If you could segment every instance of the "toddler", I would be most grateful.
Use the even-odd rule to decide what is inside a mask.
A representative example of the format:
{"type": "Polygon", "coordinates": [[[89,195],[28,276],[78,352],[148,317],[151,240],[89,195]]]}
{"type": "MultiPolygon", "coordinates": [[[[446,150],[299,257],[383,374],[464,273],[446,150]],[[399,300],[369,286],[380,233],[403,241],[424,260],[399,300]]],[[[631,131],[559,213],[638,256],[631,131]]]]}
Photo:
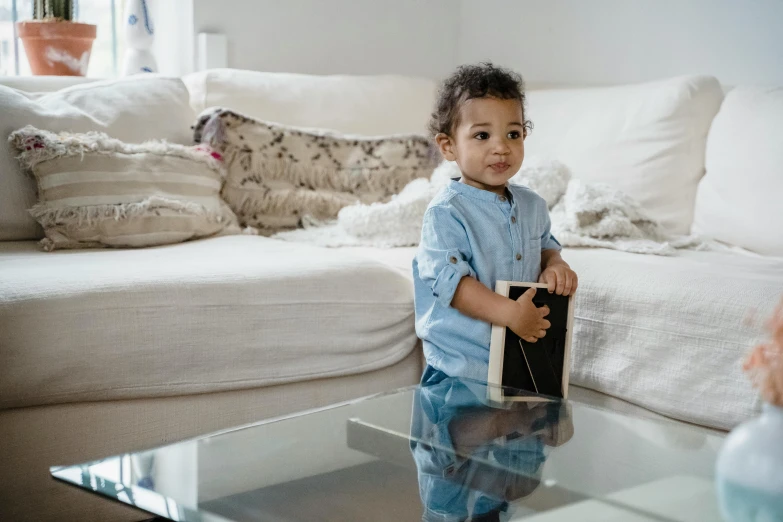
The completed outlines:
{"type": "Polygon", "coordinates": [[[413,264],[417,334],[423,341],[427,366],[422,382],[438,381],[447,376],[487,381],[491,324],[505,325],[529,343],[544,337],[549,326],[547,307],[537,308],[532,301],[536,289],[530,289],[515,302],[494,292],[496,281],[502,280],[546,283],[548,291],[570,296],[577,288],[577,277],[560,255],[561,246],[549,231],[551,225],[546,202],[527,187],[506,184],[520,169],[524,156],[524,140],[533,125],[525,117],[525,96],[522,78],[513,72],[488,64],[461,66],[442,86],[429,128],[444,158],[458,164],[462,178],[452,180],[431,202],[424,216],[421,242],[413,264]]]}

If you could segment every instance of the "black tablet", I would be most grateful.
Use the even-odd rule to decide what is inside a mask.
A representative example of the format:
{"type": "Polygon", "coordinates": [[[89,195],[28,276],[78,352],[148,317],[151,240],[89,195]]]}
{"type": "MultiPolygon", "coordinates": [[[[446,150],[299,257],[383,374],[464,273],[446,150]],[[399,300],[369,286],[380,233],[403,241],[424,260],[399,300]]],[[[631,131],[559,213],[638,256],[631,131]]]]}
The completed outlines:
{"type": "Polygon", "coordinates": [[[506,400],[529,401],[546,400],[546,396],[564,399],[567,395],[570,366],[570,351],[573,317],[573,296],[561,296],[554,293],[550,294],[545,284],[533,283],[498,281],[496,285],[496,293],[515,300],[531,287],[538,289],[533,301],[537,307],[548,306],[551,311],[547,317],[551,324],[545,336],[533,344],[523,340],[508,328],[496,325],[492,326],[488,377],[486,382],[506,388],[494,386],[489,387],[493,400],[506,400]],[[516,394],[512,389],[521,391],[516,394]]]}

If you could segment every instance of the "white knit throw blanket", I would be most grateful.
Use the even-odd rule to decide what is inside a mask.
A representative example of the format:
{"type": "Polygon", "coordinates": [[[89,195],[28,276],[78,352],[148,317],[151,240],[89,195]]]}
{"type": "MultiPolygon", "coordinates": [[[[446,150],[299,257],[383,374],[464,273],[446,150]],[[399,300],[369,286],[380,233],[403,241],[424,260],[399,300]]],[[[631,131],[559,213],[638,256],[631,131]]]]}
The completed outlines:
{"type": "MultiPolygon", "coordinates": [[[[710,243],[694,236],[673,236],[665,232],[655,220],[648,216],[635,200],[606,184],[590,183],[572,178],[566,166],[559,162],[529,158],[509,183],[524,185],[534,190],[545,199],[550,210],[553,234],[564,247],[599,247],[644,254],[671,255],[679,248],[701,249],[710,248],[710,243]]],[[[443,162],[433,173],[430,179],[417,179],[410,183],[387,203],[357,204],[341,209],[337,220],[325,223],[304,219],[304,228],[275,234],[275,238],[291,241],[305,242],[326,247],[362,246],[379,247],[393,247],[414,246],[419,244],[423,216],[431,200],[449,180],[460,176],[459,170],[454,162],[443,162]]]]}

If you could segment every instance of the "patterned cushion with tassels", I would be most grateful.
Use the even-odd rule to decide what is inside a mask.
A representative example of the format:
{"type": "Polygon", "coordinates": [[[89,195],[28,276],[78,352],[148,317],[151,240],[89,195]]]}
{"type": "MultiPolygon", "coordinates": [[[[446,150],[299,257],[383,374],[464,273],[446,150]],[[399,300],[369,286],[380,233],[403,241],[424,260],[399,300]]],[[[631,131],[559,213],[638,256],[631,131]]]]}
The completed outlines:
{"type": "Polygon", "coordinates": [[[262,235],[296,227],[310,219],[321,220],[334,219],[343,207],[359,202],[370,203],[387,201],[413,179],[430,176],[441,157],[430,140],[422,135],[397,135],[377,137],[343,135],[332,131],[298,128],[253,119],[227,109],[213,108],[203,112],[194,128],[196,141],[206,144],[223,155],[227,171],[226,183],[222,193],[224,199],[237,214],[243,225],[259,229],[262,235]]]}

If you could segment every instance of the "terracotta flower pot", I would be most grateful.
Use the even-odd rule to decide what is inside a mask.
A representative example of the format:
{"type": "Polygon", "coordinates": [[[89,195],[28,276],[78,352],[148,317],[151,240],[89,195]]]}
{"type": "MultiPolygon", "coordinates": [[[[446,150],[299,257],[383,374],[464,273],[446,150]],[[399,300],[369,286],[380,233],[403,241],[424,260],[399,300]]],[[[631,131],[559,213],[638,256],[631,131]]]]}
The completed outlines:
{"type": "Polygon", "coordinates": [[[17,30],[23,44],[33,75],[85,76],[86,75],[93,42],[96,37],[97,31],[96,25],[57,20],[17,22],[17,30]]]}

